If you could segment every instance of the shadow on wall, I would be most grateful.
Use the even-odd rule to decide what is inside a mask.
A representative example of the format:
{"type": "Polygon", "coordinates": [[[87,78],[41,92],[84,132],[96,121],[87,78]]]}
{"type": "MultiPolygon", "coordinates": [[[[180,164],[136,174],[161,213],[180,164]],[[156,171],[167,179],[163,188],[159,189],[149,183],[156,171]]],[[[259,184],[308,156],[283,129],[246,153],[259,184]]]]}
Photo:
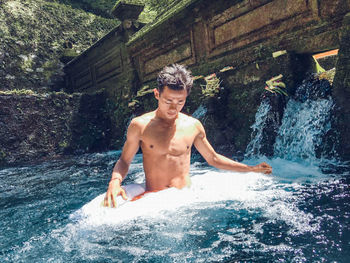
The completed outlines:
{"type": "Polygon", "coordinates": [[[112,139],[116,137],[113,133],[112,117],[107,106],[107,96],[105,92],[98,92],[100,93],[88,94],[82,94],[80,99],[78,108],[72,119],[70,128],[71,130],[71,140],[65,152],[66,153],[81,154],[79,153],[102,151],[109,149],[112,139]]]}

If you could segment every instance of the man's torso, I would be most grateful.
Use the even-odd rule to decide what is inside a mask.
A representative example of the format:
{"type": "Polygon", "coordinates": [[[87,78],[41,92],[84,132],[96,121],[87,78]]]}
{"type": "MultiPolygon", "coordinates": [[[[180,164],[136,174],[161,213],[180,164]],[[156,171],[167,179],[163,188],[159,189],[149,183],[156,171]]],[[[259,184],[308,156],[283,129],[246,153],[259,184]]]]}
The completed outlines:
{"type": "Polygon", "coordinates": [[[143,115],[135,119],[139,125],[141,130],[140,139],[140,143],[143,154],[143,162],[146,179],[146,191],[161,190],[170,187],[182,188],[189,184],[189,175],[191,148],[198,131],[196,124],[197,120],[186,115],[180,113],[178,118],[173,125],[169,125],[155,116],[155,112],[151,112],[143,115]]]}

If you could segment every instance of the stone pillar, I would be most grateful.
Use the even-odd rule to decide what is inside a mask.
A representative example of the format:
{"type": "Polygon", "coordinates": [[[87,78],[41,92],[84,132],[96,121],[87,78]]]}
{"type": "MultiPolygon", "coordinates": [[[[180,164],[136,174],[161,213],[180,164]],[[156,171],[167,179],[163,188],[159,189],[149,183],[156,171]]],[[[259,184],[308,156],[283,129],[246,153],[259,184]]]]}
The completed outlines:
{"type": "Polygon", "coordinates": [[[143,1],[133,0],[118,0],[113,8],[111,12],[112,12],[113,16],[119,19],[122,23],[122,27],[124,31],[125,39],[126,43],[129,40],[132,35],[140,29],[140,28],[144,25],[137,21],[137,20],[141,12],[143,11],[144,7],[143,1]]]}
{"type": "Polygon", "coordinates": [[[336,73],[333,84],[333,96],[336,105],[337,125],[336,129],[339,131],[339,146],[338,153],[346,160],[350,160],[350,13],[344,16],[343,24],[343,28],[341,32],[340,41],[340,46],[338,54],[338,59],[336,67],[336,73]]]}

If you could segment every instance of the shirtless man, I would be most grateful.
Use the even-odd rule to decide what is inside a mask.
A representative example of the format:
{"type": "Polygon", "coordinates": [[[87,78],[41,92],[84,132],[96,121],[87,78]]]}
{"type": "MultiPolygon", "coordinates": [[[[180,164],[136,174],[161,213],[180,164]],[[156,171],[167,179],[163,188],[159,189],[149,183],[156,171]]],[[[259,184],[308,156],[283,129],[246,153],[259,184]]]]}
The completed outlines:
{"type": "Polygon", "coordinates": [[[112,175],[104,201],[105,206],[109,206],[109,200],[112,200],[112,206],[117,207],[116,198],[119,194],[125,199],[127,199],[125,191],[121,184],[127,174],[131,161],[141,146],[143,157],[143,164],[146,182],[146,192],[151,191],[158,191],[171,187],[182,188],[189,185],[189,177],[191,148],[193,144],[199,152],[209,164],[217,168],[222,169],[243,172],[258,172],[268,174],[272,172],[272,167],[265,163],[262,163],[255,166],[250,166],[234,161],[215,152],[213,148],[207,140],[204,128],[200,121],[192,117],[186,115],[180,112],[183,108],[193,83],[191,73],[182,65],[175,64],[164,68],[160,73],[158,77],[158,88],[154,90],[155,97],[158,101],[158,108],[154,111],[145,114],[135,118],[131,122],[128,128],[126,141],[123,148],[122,153],[113,170],[112,175]]]}

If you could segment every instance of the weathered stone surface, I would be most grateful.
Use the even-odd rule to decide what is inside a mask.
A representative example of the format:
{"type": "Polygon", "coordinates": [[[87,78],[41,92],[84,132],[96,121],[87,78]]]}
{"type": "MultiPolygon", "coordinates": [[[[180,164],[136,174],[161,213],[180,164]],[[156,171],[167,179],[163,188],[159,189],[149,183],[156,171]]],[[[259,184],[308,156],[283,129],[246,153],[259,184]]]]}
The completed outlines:
{"type": "MultiPolygon", "coordinates": [[[[98,89],[101,85],[95,82],[96,68],[95,64],[106,59],[106,51],[116,50],[116,46],[127,46],[127,49],[121,50],[122,56],[112,55],[111,59],[118,61],[118,65],[110,66],[116,71],[120,65],[129,65],[136,70],[138,79],[144,83],[155,79],[159,69],[168,64],[176,62],[185,64],[195,69],[201,68],[204,63],[215,67],[199,73],[204,74],[217,70],[227,65],[227,61],[240,57],[243,65],[253,61],[257,58],[249,54],[245,57],[235,54],[245,52],[248,46],[257,49],[271,45],[273,49],[285,49],[290,52],[303,53],[313,53],[339,46],[338,35],[341,25],[341,18],[345,11],[350,9],[344,0],[328,1],[307,1],[301,0],[295,1],[271,0],[250,1],[246,0],[229,2],[225,1],[214,2],[196,0],[187,0],[174,6],[174,9],[163,15],[160,20],[148,25],[135,35],[126,43],[127,38],[120,37],[125,33],[122,27],[114,32],[109,34],[86,52],[74,63],[85,66],[89,65],[89,71],[80,70],[71,64],[66,67],[66,74],[78,76],[80,71],[83,83],[89,82],[91,84],[84,87],[98,89]],[[327,5],[331,7],[325,15],[324,10],[327,5]],[[86,79],[88,74],[90,79],[86,79]]],[[[69,84],[76,90],[81,90],[80,82],[73,82],[69,84]]],[[[115,83],[119,82],[123,77],[122,73],[120,76],[115,75],[115,83]]]]}
{"type": "Polygon", "coordinates": [[[338,55],[338,59],[336,69],[336,74],[334,78],[333,87],[333,95],[336,105],[336,112],[338,119],[336,124],[340,139],[338,152],[346,159],[349,160],[350,158],[350,90],[350,12],[344,18],[344,27],[341,36],[341,41],[338,55]]]}
{"type": "Polygon", "coordinates": [[[1,95],[0,98],[0,150],[2,153],[1,164],[9,164],[25,162],[36,160],[43,160],[56,157],[63,153],[69,144],[70,138],[70,134],[67,126],[78,104],[79,96],[67,96],[63,94],[53,94],[48,96],[38,95],[1,95]]]}
{"type": "MultiPolygon", "coordinates": [[[[262,53],[268,52],[271,56],[262,55],[260,59],[254,63],[250,63],[244,66],[242,64],[239,69],[217,74],[222,81],[222,88],[219,95],[215,98],[216,102],[212,104],[212,114],[216,124],[214,125],[205,125],[206,127],[209,139],[217,146],[222,146],[229,143],[231,152],[226,151],[226,154],[233,155],[238,151],[244,153],[247,145],[250,139],[251,129],[255,119],[255,114],[259,106],[263,96],[270,96],[264,92],[265,82],[271,78],[280,74],[284,75],[283,80],[289,89],[294,86],[297,81],[291,68],[296,67],[294,55],[288,53],[273,59],[271,52],[261,50],[262,53]]],[[[275,99],[271,95],[271,99],[278,115],[275,121],[279,125],[283,114],[283,108],[285,101],[282,99],[275,99]]],[[[275,127],[271,127],[270,137],[265,139],[271,143],[266,145],[265,154],[272,155],[272,148],[276,133],[275,127]]]]}
{"type": "Polygon", "coordinates": [[[260,29],[271,24],[273,22],[282,21],[294,16],[296,16],[308,11],[308,3],[304,1],[287,0],[289,1],[273,1],[267,4],[255,9],[250,10],[250,11],[235,18],[217,27],[213,28],[214,38],[215,45],[218,46],[230,40],[252,32],[260,29]]]}
{"type": "MultiPolygon", "coordinates": [[[[223,1],[187,0],[175,5],[173,9],[161,16],[158,21],[146,26],[130,38],[109,35],[80,58],[76,60],[77,65],[74,70],[66,66],[66,73],[74,79],[81,71],[81,79],[90,83],[86,91],[105,88],[115,102],[126,105],[122,100],[130,100],[142,86],[155,87],[155,81],[158,71],[164,66],[171,63],[185,63],[195,75],[207,75],[215,72],[220,75],[223,88],[215,98],[200,101],[189,99],[190,104],[185,108],[190,114],[198,103],[205,103],[209,108],[207,121],[208,136],[215,146],[231,145],[226,150],[243,152],[249,140],[254,117],[264,91],[265,81],[276,75],[283,74],[289,93],[293,95],[296,85],[301,82],[306,73],[312,70],[312,53],[339,48],[339,32],[343,29],[342,18],[350,10],[349,1],[339,0],[308,1],[304,0],[249,0],[223,1]],[[109,43],[115,43],[111,49],[122,46],[121,59],[122,70],[109,81],[98,83],[94,78],[96,74],[95,64],[105,59],[104,48],[109,43]],[[272,58],[273,53],[285,49],[288,55],[272,58]],[[219,74],[220,69],[231,65],[235,70],[219,74]],[[89,69],[77,70],[78,68],[89,64],[89,69]]],[[[151,109],[155,106],[152,95],[146,95],[136,112],[151,109]]],[[[275,136],[266,139],[272,144],[275,136]]],[[[117,65],[112,65],[113,70],[117,71],[117,65]]],[[[125,34],[121,28],[120,35],[125,34]]],[[[270,154],[272,149],[266,149],[270,154]]],[[[73,82],[72,89],[76,88],[73,82]]]]}
{"type": "Polygon", "coordinates": [[[0,165],[6,165],[33,162],[47,160],[59,157],[63,155],[106,150],[115,143],[110,142],[117,136],[123,136],[113,130],[111,116],[109,109],[106,103],[106,94],[85,95],[79,94],[68,95],[64,93],[52,93],[47,95],[41,94],[28,95],[14,94],[0,95],[0,165]]]}
{"type": "Polygon", "coordinates": [[[141,2],[143,1],[138,1],[132,0],[134,1],[126,0],[118,0],[112,10],[112,13],[114,16],[122,21],[126,19],[135,20],[136,20],[144,8],[144,3],[141,2]]]}

